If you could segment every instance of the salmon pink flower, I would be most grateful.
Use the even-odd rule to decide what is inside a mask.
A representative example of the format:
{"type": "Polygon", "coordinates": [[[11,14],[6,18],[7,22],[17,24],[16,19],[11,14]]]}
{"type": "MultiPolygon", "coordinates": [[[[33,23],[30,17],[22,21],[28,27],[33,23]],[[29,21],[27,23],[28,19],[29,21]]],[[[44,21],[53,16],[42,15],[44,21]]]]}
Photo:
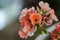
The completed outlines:
{"type": "Polygon", "coordinates": [[[23,38],[27,38],[28,37],[26,33],[24,33],[21,29],[19,32],[20,37],[23,38]]]}
{"type": "Polygon", "coordinates": [[[48,3],[46,1],[45,4],[42,0],[41,2],[40,0],[39,5],[41,8],[42,9],[45,11],[49,11],[51,8],[50,8],[48,3]]]}
{"type": "Polygon", "coordinates": [[[56,37],[59,39],[60,39],[60,34],[56,37]]]}
{"type": "Polygon", "coordinates": [[[31,22],[33,25],[41,23],[42,16],[38,13],[33,13],[30,17],[31,22]]]}
{"type": "Polygon", "coordinates": [[[50,12],[50,18],[55,21],[58,21],[58,18],[56,17],[54,9],[52,9],[48,12],[50,12]]]}
{"type": "Polygon", "coordinates": [[[24,26],[28,24],[29,22],[28,17],[24,17],[20,20],[23,20],[21,22],[21,26],[24,26]]]}
{"type": "Polygon", "coordinates": [[[57,33],[56,29],[52,32],[51,37],[53,39],[57,39],[56,36],[57,36],[56,33],[57,33]]]}
{"type": "Polygon", "coordinates": [[[33,36],[37,29],[38,28],[34,27],[29,30],[31,31],[28,31],[27,35],[29,36],[33,36]]]}
{"type": "Polygon", "coordinates": [[[20,28],[19,35],[21,38],[27,38],[29,36],[33,36],[37,29],[36,27],[32,27],[32,28],[28,26],[29,27],[25,26],[21,29],[20,28]]]}
{"type": "MultiPolygon", "coordinates": [[[[26,8],[22,10],[21,14],[20,14],[19,21],[20,21],[20,25],[21,26],[19,31],[19,35],[21,38],[28,38],[29,36],[33,36],[34,34],[37,31],[37,34],[39,32],[41,34],[40,31],[43,32],[44,29],[46,32],[47,30],[45,30],[45,28],[43,28],[44,24],[48,26],[51,25],[54,19],[55,21],[58,21],[57,17],[55,16],[55,13],[54,10],[49,7],[49,4],[47,2],[44,3],[43,1],[39,2],[39,6],[40,6],[40,8],[39,7],[37,7],[37,10],[35,10],[35,7],[32,7],[28,9],[26,8]],[[40,9],[41,8],[41,9],[40,9]],[[40,28],[41,27],[41,28],[40,28]],[[41,30],[40,29],[41,29],[41,30]],[[39,30],[40,30],[40,31],[39,30]]],[[[60,33],[60,24],[58,25],[57,26],[56,29],[53,31],[53,33],[52,33],[52,38],[53,40],[56,40],[60,38],[60,34],[57,35],[57,33],[60,33]]]]}
{"type": "Polygon", "coordinates": [[[44,17],[43,21],[45,25],[49,26],[50,25],[51,25],[53,21],[47,17],[44,17]]]}
{"type": "Polygon", "coordinates": [[[32,27],[32,28],[28,26],[29,27],[25,26],[23,29],[23,32],[27,33],[27,36],[33,36],[37,29],[36,27],[32,27]]]}
{"type": "Polygon", "coordinates": [[[59,40],[57,39],[52,39],[55,40],[59,40]]]}
{"type": "Polygon", "coordinates": [[[26,8],[24,9],[23,9],[19,17],[21,23],[21,19],[25,16],[27,15],[27,10],[29,9],[26,8]]]}
{"type": "Polygon", "coordinates": [[[43,10],[44,6],[44,3],[45,2],[41,1],[40,0],[39,5],[43,10]]]}
{"type": "Polygon", "coordinates": [[[60,24],[59,22],[56,26],[56,29],[59,33],[60,31],[60,24]]]}
{"type": "Polygon", "coordinates": [[[37,12],[34,7],[30,8],[29,9],[27,12],[28,17],[29,16],[34,13],[38,13],[37,12]]]}
{"type": "Polygon", "coordinates": [[[26,31],[29,32],[34,32],[38,29],[36,27],[31,25],[32,26],[26,26],[23,28],[26,33],[26,31]]]}
{"type": "Polygon", "coordinates": [[[60,39],[60,24],[59,22],[56,26],[56,28],[52,33],[51,37],[52,39],[56,39],[56,40],[60,39]]]}

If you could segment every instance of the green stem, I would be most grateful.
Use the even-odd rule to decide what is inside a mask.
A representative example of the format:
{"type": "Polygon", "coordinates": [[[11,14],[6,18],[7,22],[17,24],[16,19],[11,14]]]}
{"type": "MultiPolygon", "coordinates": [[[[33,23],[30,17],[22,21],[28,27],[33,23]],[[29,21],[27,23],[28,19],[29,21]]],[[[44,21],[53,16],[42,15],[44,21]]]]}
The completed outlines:
{"type": "Polygon", "coordinates": [[[47,31],[45,27],[40,27],[40,25],[38,24],[36,24],[37,28],[37,32],[36,33],[37,35],[45,33],[46,34],[51,34],[51,33],[47,31]]]}

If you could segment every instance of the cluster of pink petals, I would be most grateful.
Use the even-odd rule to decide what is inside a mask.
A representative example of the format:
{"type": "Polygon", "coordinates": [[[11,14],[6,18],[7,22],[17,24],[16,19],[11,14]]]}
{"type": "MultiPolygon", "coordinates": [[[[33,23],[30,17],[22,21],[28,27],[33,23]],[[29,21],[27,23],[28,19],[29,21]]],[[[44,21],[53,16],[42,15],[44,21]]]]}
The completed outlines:
{"type": "Polygon", "coordinates": [[[58,40],[59,39],[60,40],[60,24],[59,22],[56,26],[56,29],[53,31],[51,36],[52,40],[58,40]]]}
{"type": "Polygon", "coordinates": [[[32,8],[26,9],[28,8],[23,9],[19,18],[21,23],[22,28],[21,26],[19,33],[19,34],[21,38],[28,38],[28,36],[33,36],[37,29],[34,25],[33,26],[31,22],[30,21],[30,17],[29,19],[30,15],[31,15],[35,13],[37,13],[37,12],[33,6],[32,8]]]}
{"type": "Polygon", "coordinates": [[[40,27],[44,26],[44,25],[47,25],[48,26],[52,24],[53,21],[53,19],[54,21],[58,21],[57,17],[55,16],[55,13],[54,10],[50,8],[48,3],[44,3],[43,1],[39,2],[39,6],[40,6],[40,8],[38,8],[39,10],[35,10],[35,8],[33,7],[28,9],[26,8],[22,10],[22,12],[20,13],[20,17],[19,17],[20,25],[21,26],[19,31],[19,35],[21,38],[28,38],[29,36],[33,36],[37,29],[36,24],[39,24],[40,25],[40,27]],[[43,14],[41,14],[42,12],[43,14]],[[44,10],[42,11],[42,10],[44,10]],[[41,8],[41,9],[40,9],[41,8]],[[39,12],[38,12],[39,11],[39,12]],[[44,11],[44,12],[43,12],[44,11]]]}
{"type": "Polygon", "coordinates": [[[50,8],[48,3],[46,1],[45,3],[42,1],[40,1],[39,4],[40,8],[46,10],[44,11],[48,11],[52,8],[50,8]]]}
{"type": "MultiPolygon", "coordinates": [[[[42,17],[43,17],[43,22],[42,20],[43,23],[41,24],[44,24],[48,26],[52,24],[53,21],[58,21],[58,18],[56,17],[54,9],[51,9],[48,3],[46,1],[45,4],[42,0],[41,2],[40,0],[39,5],[42,11],[43,9],[45,13],[44,13],[42,17]],[[49,15],[49,16],[48,17],[48,15],[49,15]]],[[[40,13],[41,13],[41,12],[40,11],[40,13]]]]}
{"type": "Polygon", "coordinates": [[[28,14],[28,16],[32,14],[33,13],[37,13],[37,12],[33,6],[32,8],[26,9],[28,8],[23,9],[21,13],[20,14],[20,18],[19,16],[20,22],[22,18],[28,14]]]}
{"type": "Polygon", "coordinates": [[[25,27],[22,29],[20,29],[19,34],[21,38],[28,38],[28,36],[33,36],[35,31],[37,30],[36,27],[30,28],[32,29],[25,27]]]}

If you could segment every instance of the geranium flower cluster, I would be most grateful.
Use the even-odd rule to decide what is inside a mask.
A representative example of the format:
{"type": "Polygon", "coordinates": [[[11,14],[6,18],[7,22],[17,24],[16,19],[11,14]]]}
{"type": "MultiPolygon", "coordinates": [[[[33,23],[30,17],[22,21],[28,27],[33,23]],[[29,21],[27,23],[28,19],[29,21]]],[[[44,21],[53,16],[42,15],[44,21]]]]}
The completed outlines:
{"type": "Polygon", "coordinates": [[[56,29],[53,31],[51,36],[52,40],[60,40],[60,24],[59,22],[56,26],[56,29]]]}
{"type": "Polygon", "coordinates": [[[21,11],[19,19],[20,23],[20,27],[21,25],[19,32],[19,36],[22,38],[28,38],[28,36],[33,36],[34,34],[37,30],[38,29],[37,26],[38,24],[40,26],[38,27],[43,27],[44,25],[48,26],[52,24],[53,21],[58,21],[57,17],[55,15],[54,9],[52,9],[50,8],[48,3],[46,1],[45,4],[42,0],[40,3],[39,1],[39,6],[40,6],[39,8],[38,6],[36,11],[34,7],[32,7],[28,9],[26,8],[21,11]],[[36,24],[37,24],[37,25],[36,25],[36,24]]]}

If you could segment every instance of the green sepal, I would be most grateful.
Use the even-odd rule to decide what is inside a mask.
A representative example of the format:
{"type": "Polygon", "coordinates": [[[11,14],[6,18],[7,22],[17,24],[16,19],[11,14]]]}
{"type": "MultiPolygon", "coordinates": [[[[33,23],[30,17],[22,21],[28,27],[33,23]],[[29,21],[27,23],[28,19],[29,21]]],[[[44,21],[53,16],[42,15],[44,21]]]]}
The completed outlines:
{"type": "Polygon", "coordinates": [[[40,25],[38,24],[36,24],[37,29],[36,33],[37,35],[45,33],[46,34],[51,34],[51,33],[47,31],[45,27],[40,27],[40,25]]]}
{"type": "Polygon", "coordinates": [[[37,29],[36,33],[37,35],[42,34],[42,31],[40,25],[36,24],[37,29]]]}
{"type": "Polygon", "coordinates": [[[42,31],[46,34],[52,34],[44,27],[42,31]]]}

